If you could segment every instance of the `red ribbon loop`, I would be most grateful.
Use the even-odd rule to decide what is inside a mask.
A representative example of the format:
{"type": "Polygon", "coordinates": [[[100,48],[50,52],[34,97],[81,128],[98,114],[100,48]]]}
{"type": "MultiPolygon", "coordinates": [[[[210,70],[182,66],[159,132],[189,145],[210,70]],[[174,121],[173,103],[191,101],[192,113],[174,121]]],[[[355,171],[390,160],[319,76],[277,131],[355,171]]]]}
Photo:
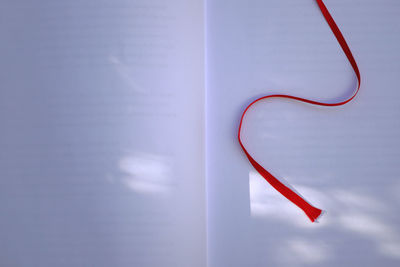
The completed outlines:
{"type": "Polygon", "coordinates": [[[241,138],[241,130],[244,117],[249,108],[257,102],[264,99],[271,98],[287,98],[310,104],[322,106],[338,106],[343,105],[351,101],[357,94],[360,88],[361,82],[361,76],[356,62],[346,41],[322,0],[316,0],[321,12],[333,33],[355,72],[358,82],[356,89],[351,97],[341,102],[331,103],[325,103],[307,99],[289,95],[277,94],[264,96],[255,100],[248,105],[242,114],[238,130],[238,140],[240,145],[247,157],[249,161],[258,172],[279,192],[289,200],[305,212],[309,219],[313,222],[322,214],[322,210],[311,205],[304,199],[281,182],[265,169],[248,153],[243,144],[241,138]]]}

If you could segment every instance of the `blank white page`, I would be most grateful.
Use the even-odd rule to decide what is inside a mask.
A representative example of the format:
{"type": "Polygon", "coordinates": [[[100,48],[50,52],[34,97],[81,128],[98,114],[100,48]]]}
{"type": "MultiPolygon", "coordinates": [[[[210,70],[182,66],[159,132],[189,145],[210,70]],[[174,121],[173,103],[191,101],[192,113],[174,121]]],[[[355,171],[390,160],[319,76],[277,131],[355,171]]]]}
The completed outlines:
{"type": "Polygon", "coordinates": [[[17,0],[2,0],[0,11],[0,260],[0,266],[86,266],[204,266],[206,261],[204,151],[204,18],[202,1],[120,0],[35,1],[17,0]]]}
{"type": "Polygon", "coordinates": [[[278,193],[252,168],[237,142],[237,127],[244,108],[258,96],[276,93],[288,94],[326,102],[336,102],[352,95],[356,80],[350,65],[319,10],[315,0],[236,0],[230,1],[214,0],[207,3],[207,175],[208,191],[209,267],[255,266],[399,266],[400,256],[400,180],[400,141],[399,106],[400,92],[398,88],[400,33],[400,2],[393,0],[366,0],[362,1],[326,0],[326,4],[345,36],[359,65],[362,77],[361,93],[350,103],[344,106],[332,108],[317,107],[289,100],[273,99],[257,103],[246,116],[243,131],[244,144],[257,161],[278,178],[288,182],[313,205],[326,211],[318,224],[312,224],[304,213],[278,193]]]}

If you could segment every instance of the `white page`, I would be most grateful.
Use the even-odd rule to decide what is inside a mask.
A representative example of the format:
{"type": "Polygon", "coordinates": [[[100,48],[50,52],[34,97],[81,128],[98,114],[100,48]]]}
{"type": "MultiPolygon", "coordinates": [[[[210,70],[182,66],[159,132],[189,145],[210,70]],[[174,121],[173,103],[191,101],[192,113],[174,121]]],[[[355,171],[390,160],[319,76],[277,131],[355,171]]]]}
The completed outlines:
{"type": "Polygon", "coordinates": [[[2,0],[0,11],[0,124],[0,266],[204,266],[206,261],[204,151],[204,18],[202,1],[120,0],[34,1],[2,0]]]}
{"type": "Polygon", "coordinates": [[[304,213],[278,193],[254,171],[237,142],[237,129],[241,113],[251,100],[266,94],[283,93],[329,102],[336,102],[351,96],[356,81],[352,69],[320,12],[315,1],[275,0],[226,1],[216,0],[207,2],[207,161],[209,252],[209,267],[257,266],[399,266],[400,254],[399,178],[400,142],[398,73],[400,8],[398,1],[367,0],[363,1],[326,0],[326,4],[345,36],[359,65],[363,81],[359,96],[345,106],[333,108],[322,108],[282,99],[273,99],[256,104],[247,115],[243,130],[244,144],[257,161],[279,178],[283,178],[313,204],[326,211],[318,224],[312,224],[304,213]]]}

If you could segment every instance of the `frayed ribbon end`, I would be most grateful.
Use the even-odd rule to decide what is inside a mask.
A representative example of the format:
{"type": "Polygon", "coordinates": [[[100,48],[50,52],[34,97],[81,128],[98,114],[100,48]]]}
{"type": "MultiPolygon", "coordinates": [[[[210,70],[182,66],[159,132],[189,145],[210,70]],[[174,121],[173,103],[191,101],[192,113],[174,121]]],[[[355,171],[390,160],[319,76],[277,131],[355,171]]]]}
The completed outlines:
{"type": "Polygon", "coordinates": [[[326,212],[322,210],[314,207],[310,211],[306,212],[306,214],[311,221],[312,222],[318,223],[318,221],[322,216],[322,215],[326,212]]]}

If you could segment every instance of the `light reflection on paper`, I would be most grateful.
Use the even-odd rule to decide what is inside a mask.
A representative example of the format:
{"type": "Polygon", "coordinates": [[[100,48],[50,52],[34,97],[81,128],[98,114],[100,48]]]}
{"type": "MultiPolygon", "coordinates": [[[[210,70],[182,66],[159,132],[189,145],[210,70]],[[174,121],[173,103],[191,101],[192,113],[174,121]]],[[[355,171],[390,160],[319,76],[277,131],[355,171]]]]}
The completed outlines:
{"type": "Polygon", "coordinates": [[[109,62],[113,65],[118,74],[120,75],[121,79],[127,82],[132,90],[138,92],[138,93],[142,93],[146,92],[144,86],[138,83],[138,78],[134,79],[138,76],[137,75],[129,66],[125,64],[116,56],[113,56],[113,55],[108,58],[109,62]]]}
{"type": "MultiPolygon", "coordinates": [[[[324,192],[303,186],[293,186],[301,192],[308,201],[318,207],[327,209],[330,212],[324,214],[317,224],[309,222],[303,212],[275,190],[268,183],[262,176],[252,170],[249,175],[250,201],[251,215],[254,217],[264,218],[281,221],[299,227],[326,229],[331,229],[336,228],[340,230],[345,234],[352,233],[359,235],[370,240],[375,244],[376,252],[384,256],[396,259],[400,259],[400,235],[395,226],[381,219],[394,212],[389,206],[370,196],[352,192],[349,190],[335,189],[324,192]]],[[[289,246],[292,250],[292,258],[302,258],[303,261],[322,261],[322,258],[313,258],[313,256],[308,256],[307,251],[317,251],[312,243],[308,243],[307,239],[297,237],[284,245],[289,246]]],[[[320,255],[328,255],[329,248],[324,245],[326,250],[320,255]]]]}
{"type": "Polygon", "coordinates": [[[386,211],[387,207],[384,204],[377,200],[372,198],[369,196],[362,195],[358,193],[346,191],[347,190],[334,190],[333,189],[332,194],[336,199],[340,201],[344,204],[349,206],[354,209],[355,208],[372,211],[372,210],[377,211],[386,211]]]}
{"type": "Polygon", "coordinates": [[[294,266],[298,264],[316,264],[321,263],[327,260],[331,257],[331,251],[329,247],[325,244],[319,241],[311,241],[297,237],[287,241],[279,248],[278,253],[280,255],[285,255],[284,257],[280,257],[279,261],[284,264],[291,266],[294,266]]]}
{"type": "MultiPolygon", "coordinates": [[[[309,221],[302,211],[290,202],[273,188],[265,180],[262,176],[252,170],[249,175],[250,199],[251,214],[255,217],[266,217],[277,220],[283,220],[301,227],[310,227],[309,221]]],[[[321,205],[321,199],[325,199],[322,195],[316,191],[303,186],[294,186],[293,190],[297,192],[296,189],[300,192],[305,195],[307,200],[309,200],[313,203],[318,204],[312,199],[319,199],[319,205],[325,207],[328,205],[321,205]]],[[[321,222],[312,226],[320,226],[329,222],[329,220],[321,220],[321,222]]]]}
{"type": "Polygon", "coordinates": [[[122,182],[135,192],[144,193],[162,193],[169,192],[172,185],[171,178],[171,165],[169,162],[168,158],[162,156],[150,154],[138,154],[131,156],[126,156],[119,161],[119,168],[124,174],[122,182]]]}
{"type": "Polygon", "coordinates": [[[400,259],[400,243],[398,242],[392,242],[388,241],[390,242],[384,242],[380,244],[379,249],[380,253],[392,258],[400,259]]]}

